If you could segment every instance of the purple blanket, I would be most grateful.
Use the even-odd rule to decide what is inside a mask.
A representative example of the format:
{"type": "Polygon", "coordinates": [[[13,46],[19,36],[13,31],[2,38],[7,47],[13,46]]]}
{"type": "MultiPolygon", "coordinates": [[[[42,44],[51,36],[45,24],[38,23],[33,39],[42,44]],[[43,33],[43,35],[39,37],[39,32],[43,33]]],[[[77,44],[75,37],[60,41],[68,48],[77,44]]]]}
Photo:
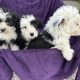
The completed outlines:
{"type": "MultiPolygon", "coordinates": [[[[76,69],[79,66],[80,62],[80,38],[78,37],[72,37],[70,41],[71,41],[71,47],[75,49],[74,58],[69,62],[64,59],[60,51],[56,49],[52,50],[48,49],[40,49],[38,50],[34,49],[30,50],[16,51],[13,52],[9,50],[1,50],[0,53],[0,80],[10,80],[12,76],[12,72],[14,71],[20,78],[22,80],[63,80],[65,78],[69,77],[76,69]]],[[[33,14],[40,19],[43,25],[41,29],[42,29],[44,25],[48,19],[54,12],[56,9],[64,4],[63,1],[59,0],[0,0],[0,5],[1,7],[5,7],[14,12],[15,12],[20,15],[27,14],[33,14]]],[[[80,80],[80,67],[79,67],[76,78],[76,80],[80,80]]]]}

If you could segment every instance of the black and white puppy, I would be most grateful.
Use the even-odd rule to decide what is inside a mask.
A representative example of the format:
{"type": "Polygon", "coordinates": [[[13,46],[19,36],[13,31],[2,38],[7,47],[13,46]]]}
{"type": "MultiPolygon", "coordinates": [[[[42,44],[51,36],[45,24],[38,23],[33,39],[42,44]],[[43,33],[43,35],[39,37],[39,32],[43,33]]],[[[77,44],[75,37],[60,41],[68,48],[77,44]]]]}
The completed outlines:
{"type": "Polygon", "coordinates": [[[48,49],[54,46],[54,44],[53,46],[51,42],[53,41],[53,38],[48,32],[44,31],[37,36],[39,37],[37,37],[31,41],[28,47],[28,49],[48,49]]]}
{"type": "Polygon", "coordinates": [[[23,49],[28,47],[30,42],[31,42],[31,40],[35,39],[39,34],[39,28],[41,25],[38,19],[36,18],[32,15],[23,15],[20,20],[20,26],[21,32],[19,37],[17,41],[17,42],[20,47],[20,49],[23,49]]]}
{"type": "Polygon", "coordinates": [[[15,41],[16,41],[17,37],[19,30],[18,32],[19,29],[17,25],[18,21],[19,21],[18,17],[14,14],[10,12],[5,12],[1,7],[0,10],[0,49],[8,49],[15,50],[19,50],[19,47],[17,46],[15,41]]]}

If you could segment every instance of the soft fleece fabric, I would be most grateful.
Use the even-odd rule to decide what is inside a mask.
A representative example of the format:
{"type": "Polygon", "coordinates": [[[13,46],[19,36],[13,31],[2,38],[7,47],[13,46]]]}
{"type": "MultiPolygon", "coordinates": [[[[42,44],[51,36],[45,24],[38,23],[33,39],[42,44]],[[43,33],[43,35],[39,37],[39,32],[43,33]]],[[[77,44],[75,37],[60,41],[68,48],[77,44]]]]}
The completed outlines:
{"type": "MultiPolygon", "coordinates": [[[[18,75],[21,80],[63,80],[65,78],[69,77],[76,69],[79,65],[80,63],[80,38],[78,37],[72,37],[70,41],[71,41],[72,48],[74,48],[75,52],[74,54],[74,58],[69,62],[64,59],[60,51],[56,49],[50,50],[52,49],[38,49],[26,50],[18,51],[2,50],[0,52],[0,80],[11,80],[13,70],[17,75],[18,75]]],[[[63,1],[59,0],[0,0],[0,5],[1,7],[5,7],[9,9],[11,11],[15,12],[19,15],[28,14],[32,14],[39,18],[41,21],[43,26],[40,28],[42,29],[49,17],[53,14],[56,9],[64,4],[63,1]]],[[[79,67],[78,72],[76,78],[76,80],[80,80],[80,67],[79,67]]]]}

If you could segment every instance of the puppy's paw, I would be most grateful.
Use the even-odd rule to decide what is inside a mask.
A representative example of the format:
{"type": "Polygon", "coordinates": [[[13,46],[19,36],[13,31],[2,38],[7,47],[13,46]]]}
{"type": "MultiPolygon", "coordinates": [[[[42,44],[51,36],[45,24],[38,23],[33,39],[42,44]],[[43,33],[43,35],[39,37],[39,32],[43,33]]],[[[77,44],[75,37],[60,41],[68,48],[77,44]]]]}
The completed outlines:
{"type": "Polygon", "coordinates": [[[11,45],[11,49],[12,51],[16,51],[20,50],[18,46],[16,45],[11,45]]]}
{"type": "Polygon", "coordinates": [[[63,57],[67,60],[70,61],[73,57],[74,50],[72,49],[67,50],[62,52],[63,53],[63,57]]]}

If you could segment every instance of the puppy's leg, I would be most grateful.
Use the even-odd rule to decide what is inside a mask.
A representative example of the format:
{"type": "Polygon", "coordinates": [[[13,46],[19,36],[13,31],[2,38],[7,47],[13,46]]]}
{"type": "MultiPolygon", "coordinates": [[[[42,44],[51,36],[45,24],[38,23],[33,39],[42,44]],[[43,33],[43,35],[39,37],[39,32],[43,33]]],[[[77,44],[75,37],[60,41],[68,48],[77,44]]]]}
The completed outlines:
{"type": "Polygon", "coordinates": [[[72,49],[70,49],[66,47],[66,48],[63,49],[62,52],[63,55],[66,60],[70,61],[73,57],[74,50],[72,49]]]}
{"type": "Polygon", "coordinates": [[[19,48],[16,44],[10,44],[10,47],[12,51],[16,51],[20,49],[19,48]]]}
{"type": "Polygon", "coordinates": [[[13,72],[13,76],[11,80],[20,80],[18,76],[13,72]]]}
{"type": "Polygon", "coordinates": [[[4,45],[0,46],[0,50],[3,49],[9,49],[8,46],[9,45],[2,44],[4,45]]]}
{"type": "Polygon", "coordinates": [[[57,39],[57,43],[55,47],[56,48],[62,51],[63,56],[66,60],[70,61],[73,57],[74,50],[73,49],[72,50],[70,46],[69,39],[67,38],[62,38],[58,40],[57,39]]]}

